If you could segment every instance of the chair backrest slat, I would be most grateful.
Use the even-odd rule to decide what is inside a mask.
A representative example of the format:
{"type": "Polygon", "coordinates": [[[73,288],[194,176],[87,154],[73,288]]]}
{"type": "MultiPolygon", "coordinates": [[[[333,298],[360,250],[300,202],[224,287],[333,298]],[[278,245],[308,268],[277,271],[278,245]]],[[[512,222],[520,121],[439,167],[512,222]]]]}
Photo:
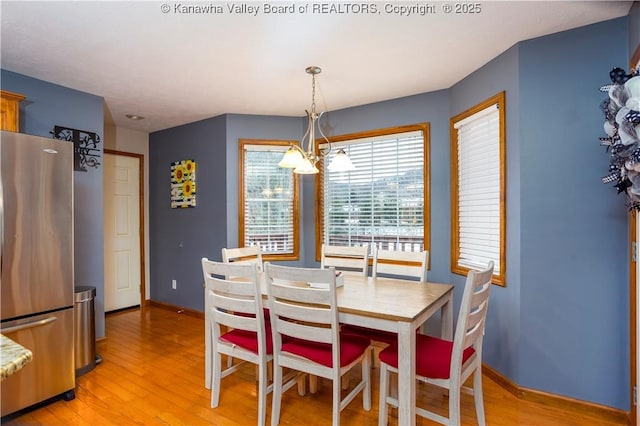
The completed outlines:
{"type": "MultiPolygon", "coordinates": [[[[272,294],[278,299],[289,299],[308,303],[327,304],[327,292],[317,288],[310,289],[307,282],[301,281],[292,277],[290,281],[286,281],[278,279],[273,281],[272,294]]],[[[315,282],[319,283],[324,282],[324,278],[320,280],[315,282]]]]}
{"type": "MultiPolygon", "coordinates": [[[[229,293],[239,297],[241,296],[245,296],[249,298],[254,296],[254,290],[251,285],[247,285],[243,286],[237,284],[239,283],[247,283],[251,282],[247,279],[243,280],[239,278],[235,281],[226,279],[224,277],[220,277],[216,282],[215,291],[220,294],[229,293]]],[[[241,269],[236,268],[230,268],[229,271],[247,271],[246,267],[241,269]]],[[[252,269],[248,269],[249,271],[252,269]]]]}
{"type": "Polygon", "coordinates": [[[234,295],[228,296],[229,293],[218,293],[215,288],[211,288],[209,294],[212,299],[212,303],[219,309],[232,311],[236,313],[249,314],[255,313],[255,302],[253,298],[243,298],[242,295],[234,295]]]}
{"type": "Polygon", "coordinates": [[[325,324],[330,325],[332,319],[330,310],[325,306],[320,306],[314,309],[307,301],[305,306],[298,305],[294,302],[282,300],[275,296],[273,303],[278,305],[276,309],[280,316],[294,320],[311,322],[319,324],[325,324]]]}
{"type": "Polygon", "coordinates": [[[369,245],[365,243],[361,246],[336,246],[323,244],[321,258],[321,268],[325,269],[332,266],[339,270],[351,273],[355,273],[366,276],[368,271],[369,245]]]}
{"type": "Polygon", "coordinates": [[[416,278],[420,281],[427,282],[427,272],[429,251],[413,252],[407,252],[378,249],[374,249],[372,275],[375,279],[380,274],[416,278]]]}
{"type": "Polygon", "coordinates": [[[328,343],[333,343],[333,337],[331,328],[322,328],[314,326],[310,326],[305,323],[300,322],[288,321],[281,319],[276,320],[278,332],[284,335],[315,342],[328,343]]]}
{"type": "MultiPolygon", "coordinates": [[[[223,325],[230,328],[243,330],[257,332],[259,327],[258,322],[254,317],[240,316],[229,311],[216,310],[211,313],[215,317],[211,319],[217,324],[223,325]]],[[[270,338],[270,336],[265,336],[266,338],[270,338]]]]}

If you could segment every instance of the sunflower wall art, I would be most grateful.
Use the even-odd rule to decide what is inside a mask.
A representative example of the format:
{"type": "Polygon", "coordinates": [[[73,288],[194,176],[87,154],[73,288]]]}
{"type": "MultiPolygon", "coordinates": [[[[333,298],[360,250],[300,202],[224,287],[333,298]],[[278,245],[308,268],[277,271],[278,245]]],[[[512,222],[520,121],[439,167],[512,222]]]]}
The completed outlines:
{"type": "Polygon", "coordinates": [[[196,163],[193,159],[171,162],[171,208],[187,208],[196,206],[196,163]]]}

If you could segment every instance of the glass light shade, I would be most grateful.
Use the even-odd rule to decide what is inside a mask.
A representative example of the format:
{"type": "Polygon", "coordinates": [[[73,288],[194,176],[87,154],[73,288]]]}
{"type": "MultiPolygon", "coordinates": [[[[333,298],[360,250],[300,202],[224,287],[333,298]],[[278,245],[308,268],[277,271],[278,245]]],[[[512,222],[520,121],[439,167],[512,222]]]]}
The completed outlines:
{"type": "Polygon", "coordinates": [[[333,158],[331,162],[327,167],[329,171],[336,172],[341,172],[350,171],[355,169],[355,167],[350,159],[343,149],[340,149],[333,158]]]}
{"type": "Polygon", "coordinates": [[[300,151],[292,147],[289,147],[278,164],[279,167],[288,168],[297,168],[303,163],[304,159],[300,151]]]}
{"type": "Polygon", "coordinates": [[[294,173],[299,174],[315,174],[319,173],[319,171],[316,166],[312,164],[310,160],[306,158],[301,162],[303,163],[294,169],[294,173]]]}

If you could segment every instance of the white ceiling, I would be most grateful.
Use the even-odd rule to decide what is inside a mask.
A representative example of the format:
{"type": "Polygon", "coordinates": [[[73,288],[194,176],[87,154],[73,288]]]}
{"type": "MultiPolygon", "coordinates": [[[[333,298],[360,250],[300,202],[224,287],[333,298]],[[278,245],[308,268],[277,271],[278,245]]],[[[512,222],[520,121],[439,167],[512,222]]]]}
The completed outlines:
{"type": "MultiPolygon", "coordinates": [[[[107,121],[123,127],[151,132],[227,113],[302,116],[311,103],[311,78],[304,71],[308,65],[318,65],[324,70],[318,77],[318,110],[332,110],[448,88],[519,41],[626,15],[633,3],[629,1],[532,1],[481,1],[479,14],[444,13],[444,7],[455,2],[374,2],[378,13],[302,13],[297,9],[307,4],[310,9],[320,2],[232,1],[137,1],[14,2],[1,0],[0,4],[1,24],[1,68],[104,97],[107,121]],[[435,13],[402,17],[385,10],[385,5],[407,6],[431,4],[435,13]],[[212,14],[177,13],[178,6],[221,6],[223,12],[212,14]],[[295,5],[295,13],[265,14],[264,5],[295,5]],[[230,13],[229,6],[249,5],[262,8],[255,17],[246,13],[230,13]],[[143,115],[145,120],[131,121],[123,116],[128,113],[143,115]],[[168,5],[169,13],[163,13],[162,5],[168,5]]],[[[326,4],[354,8],[365,3],[345,2],[326,4]]]]}

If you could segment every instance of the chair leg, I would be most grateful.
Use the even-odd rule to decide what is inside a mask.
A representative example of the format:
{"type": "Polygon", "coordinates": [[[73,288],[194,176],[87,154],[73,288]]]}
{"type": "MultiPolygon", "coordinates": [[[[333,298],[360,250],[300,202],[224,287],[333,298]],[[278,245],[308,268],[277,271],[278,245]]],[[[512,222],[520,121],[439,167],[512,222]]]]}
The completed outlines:
{"type": "Polygon", "coordinates": [[[399,384],[398,383],[398,374],[390,374],[389,377],[387,387],[388,385],[388,394],[393,398],[398,398],[398,393],[399,395],[398,388],[399,384]]]}
{"type": "Polygon", "coordinates": [[[460,426],[461,413],[460,412],[460,398],[461,394],[460,383],[454,388],[449,390],[449,425],[454,426],[460,426]]]}
{"type": "Polygon", "coordinates": [[[297,387],[299,396],[303,396],[306,395],[306,375],[301,375],[298,379],[297,383],[297,387]]]}
{"type": "Polygon", "coordinates": [[[220,353],[216,351],[213,355],[213,364],[211,372],[212,373],[211,396],[211,407],[214,408],[218,407],[220,393],[222,370],[222,361],[220,353]]]}
{"type": "Polygon", "coordinates": [[[473,385],[474,397],[476,412],[477,419],[479,426],[485,426],[486,424],[485,418],[483,398],[482,379],[482,375],[481,368],[479,367],[474,371],[473,385]]]}
{"type": "Polygon", "coordinates": [[[341,381],[337,376],[333,381],[332,385],[333,391],[333,398],[332,403],[333,401],[332,418],[332,426],[339,426],[340,420],[341,393],[341,381]]]}
{"type": "Polygon", "coordinates": [[[315,375],[309,375],[309,390],[311,394],[316,394],[317,392],[318,384],[317,386],[318,381],[318,377],[315,375]]]}
{"type": "Polygon", "coordinates": [[[380,362],[377,355],[376,354],[376,350],[375,346],[372,346],[371,349],[371,369],[375,369],[374,368],[379,366],[380,362]]]}
{"type": "MultiPolygon", "coordinates": [[[[205,338],[205,389],[211,389],[213,376],[212,367],[213,361],[212,356],[211,339],[210,333],[206,333],[205,338]]],[[[208,324],[208,319],[205,323],[208,324]]]]}
{"type": "MultiPolygon", "coordinates": [[[[212,367],[213,366],[212,347],[213,333],[211,329],[211,323],[209,317],[209,313],[208,309],[205,309],[205,389],[211,389],[213,376],[212,367]]],[[[205,291],[205,300],[206,298],[206,289],[205,291]]]]}
{"type": "Polygon", "coordinates": [[[370,359],[367,353],[362,360],[362,379],[365,383],[365,386],[363,390],[363,407],[365,411],[370,411],[371,407],[371,374],[370,359]]]}
{"type": "Polygon", "coordinates": [[[273,367],[273,377],[272,401],[271,424],[273,426],[277,426],[279,423],[281,400],[282,394],[282,390],[283,368],[278,365],[277,366],[274,360],[273,367]]]}
{"type": "Polygon", "coordinates": [[[343,390],[345,390],[349,388],[350,381],[349,372],[348,372],[342,376],[341,379],[341,386],[343,390]]]}
{"type": "Polygon", "coordinates": [[[268,369],[266,365],[260,364],[258,367],[259,386],[258,393],[258,425],[261,426],[265,425],[266,415],[266,409],[267,382],[267,371],[268,369]]]}
{"type": "Polygon", "coordinates": [[[379,405],[378,426],[386,426],[388,419],[388,406],[386,400],[388,394],[389,386],[389,373],[385,364],[382,361],[380,364],[380,372],[379,395],[379,405]]]}

